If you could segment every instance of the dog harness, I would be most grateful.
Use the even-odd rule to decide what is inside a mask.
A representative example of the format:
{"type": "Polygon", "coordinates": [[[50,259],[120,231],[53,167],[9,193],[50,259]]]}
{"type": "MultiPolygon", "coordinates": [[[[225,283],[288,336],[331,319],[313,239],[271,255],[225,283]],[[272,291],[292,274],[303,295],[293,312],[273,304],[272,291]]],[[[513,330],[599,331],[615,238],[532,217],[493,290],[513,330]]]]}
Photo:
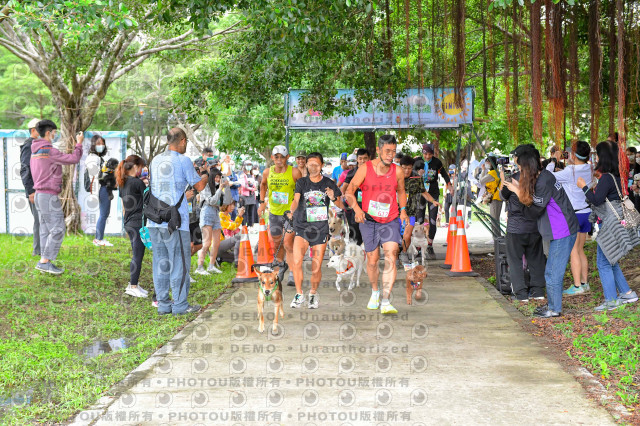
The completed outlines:
{"type": "Polygon", "coordinates": [[[336,272],[338,275],[343,274],[347,272],[351,269],[353,269],[355,266],[352,261],[348,261],[347,267],[348,268],[341,272],[340,271],[336,271],[336,272]]]}

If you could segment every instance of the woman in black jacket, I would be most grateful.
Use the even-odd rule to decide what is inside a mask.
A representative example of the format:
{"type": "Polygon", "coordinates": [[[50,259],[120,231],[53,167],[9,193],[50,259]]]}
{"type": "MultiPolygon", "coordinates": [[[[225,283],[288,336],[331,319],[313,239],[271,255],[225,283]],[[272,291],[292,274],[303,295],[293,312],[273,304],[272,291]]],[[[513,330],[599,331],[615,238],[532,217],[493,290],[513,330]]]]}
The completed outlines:
{"type": "Polygon", "coordinates": [[[617,143],[610,141],[600,142],[596,147],[598,162],[595,167],[596,174],[601,176],[592,191],[583,178],[579,178],[576,185],[583,189],[588,202],[592,205],[593,211],[590,219],[593,223],[598,217],[601,221],[599,231],[596,237],[597,247],[597,265],[603,289],[605,302],[594,309],[598,311],[613,310],[624,304],[636,302],[638,298],[637,294],[631,290],[618,263],[619,259],[640,243],[638,236],[637,229],[625,229],[619,219],[623,217],[621,202],[622,185],[619,171],[618,148],[617,143]]]}

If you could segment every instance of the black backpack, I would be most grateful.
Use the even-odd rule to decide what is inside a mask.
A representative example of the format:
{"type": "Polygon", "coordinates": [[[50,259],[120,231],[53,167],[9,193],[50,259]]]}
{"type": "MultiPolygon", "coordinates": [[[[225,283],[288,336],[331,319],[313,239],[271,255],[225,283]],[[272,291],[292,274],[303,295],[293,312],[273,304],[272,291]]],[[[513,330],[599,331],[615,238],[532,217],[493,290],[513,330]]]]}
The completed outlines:
{"type": "Polygon", "coordinates": [[[164,223],[168,223],[168,231],[171,234],[181,226],[181,217],[178,208],[184,198],[184,190],[178,202],[174,205],[170,205],[166,203],[154,196],[151,190],[151,172],[149,175],[149,185],[148,190],[145,190],[143,197],[143,214],[147,219],[159,224],[164,223]]]}

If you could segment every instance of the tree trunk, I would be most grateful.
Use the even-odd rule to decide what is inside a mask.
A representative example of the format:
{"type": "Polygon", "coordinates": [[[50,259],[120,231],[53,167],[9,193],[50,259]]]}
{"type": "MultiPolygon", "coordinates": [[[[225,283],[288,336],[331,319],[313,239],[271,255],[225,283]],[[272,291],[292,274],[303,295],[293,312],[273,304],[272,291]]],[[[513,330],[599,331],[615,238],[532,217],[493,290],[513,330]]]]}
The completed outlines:
{"type": "MultiPolygon", "coordinates": [[[[77,234],[81,229],[81,209],[77,199],[73,183],[77,173],[77,165],[68,165],[63,167],[63,173],[62,190],[60,196],[62,207],[64,212],[67,234],[77,234]]],[[[72,153],[77,142],[75,134],[79,131],[84,131],[88,125],[84,127],[81,121],[81,114],[83,103],[80,99],[71,99],[68,105],[61,105],[61,99],[57,102],[59,106],[61,120],[60,127],[61,139],[64,143],[63,151],[66,153],[72,153]]]]}
{"type": "Polygon", "coordinates": [[[615,122],[616,86],[616,37],[615,14],[615,2],[611,1],[609,8],[609,78],[609,82],[608,91],[609,95],[608,126],[608,133],[611,134],[615,132],[615,122]]]}
{"type": "Polygon", "coordinates": [[[599,131],[600,109],[601,96],[600,93],[601,69],[602,65],[601,62],[600,27],[599,0],[591,0],[589,7],[588,35],[589,47],[589,73],[590,115],[590,142],[592,147],[595,147],[598,142],[599,131]]]}
{"type": "Polygon", "coordinates": [[[376,156],[376,143],[375,132],[371,131],[366,131],[362,134],[364,134],[364,139],[365,147],[369,153],[371,159],[374,159],[376,156]]]}
{"type": "Polygon", "coordinates": [[[530,7],[531,13],[530,12],[531,30],[531,44],[532,48],[531,55],[531,69],[532,91],[533,138],[534,142],[542,147],[542,101],[541,70],[540,66],[541,56],[541,27],[540,23],[541,13],[541,4],[540,0],[536,0],[530,7]]]}

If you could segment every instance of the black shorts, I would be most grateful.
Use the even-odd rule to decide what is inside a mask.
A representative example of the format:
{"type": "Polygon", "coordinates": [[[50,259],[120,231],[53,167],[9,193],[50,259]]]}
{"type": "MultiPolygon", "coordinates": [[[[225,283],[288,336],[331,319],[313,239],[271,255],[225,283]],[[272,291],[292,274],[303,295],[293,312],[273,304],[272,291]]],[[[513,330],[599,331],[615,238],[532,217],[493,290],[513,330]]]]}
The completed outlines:
{"type": "Polygon", "coordinates": [[[307,241],[311,247],[327,243],[329,236],[328,230],[320,230],[311,226],[303,228],[297,227],[295,228],[296,236],[299,236],[307,241]]]}
{"type": "Polygon", "coordinates": [[[202,232],[198,222],[193,222],[189,224],[190,235],[191,241],[195,246],[200,245],[203,243],[202,236],[202,232]]]}

